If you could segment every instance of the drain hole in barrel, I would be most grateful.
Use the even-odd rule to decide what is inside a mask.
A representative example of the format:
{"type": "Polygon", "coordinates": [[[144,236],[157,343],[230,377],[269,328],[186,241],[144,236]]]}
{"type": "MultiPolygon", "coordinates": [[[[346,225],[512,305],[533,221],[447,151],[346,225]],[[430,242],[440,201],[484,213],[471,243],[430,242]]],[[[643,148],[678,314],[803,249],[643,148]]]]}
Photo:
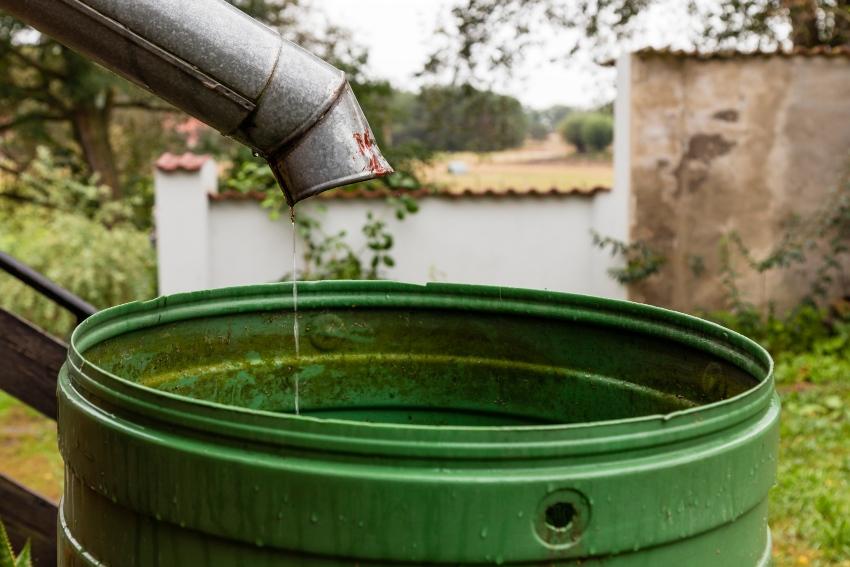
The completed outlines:
{"type": "Polygon", "coordinates": [[[572,504],[564,502],[558,502],[547,507],[545,514],[545,521],[547,526],[555,530],[564,530],[570,526],[576,514],[576,510],[572,504]]]}

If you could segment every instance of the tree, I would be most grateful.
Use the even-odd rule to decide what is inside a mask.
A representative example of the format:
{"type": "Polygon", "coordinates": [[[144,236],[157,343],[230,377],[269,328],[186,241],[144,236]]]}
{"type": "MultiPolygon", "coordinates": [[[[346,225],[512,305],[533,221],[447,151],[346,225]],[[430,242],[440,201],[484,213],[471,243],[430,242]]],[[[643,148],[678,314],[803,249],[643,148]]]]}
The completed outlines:
{"type": "Polygon", "coordinates": [[[592,113],[586,118],[582,127],[582,137],[586,147],[595,152],[600,152],[606,149],[613,141],[613,119],[611,116],[599,113],[592,113]]]}
{"type": "MultiPolygon", "coordinates": [[[[3,184],[0,194],[0,249],[22,260],[54,281],[98,307],[104,307],[137,299],[148,299],[156,293],[156,257],[146,230],[140,230],[136,225],[132,199],[128,198],[104,203],[103,195],[110,191],[92,179],[83,178],[55,160],[46,148],[40,147],[36,156],[16,178],[3,184]]],[[[76,324],[72,315],[16,279],[0,272],[0,308],[14,312],[57,336],[64,337],[76,324]]]]}
{"type": "Polygon", "coordinates": [[[559,128],[561,134],[565,141],[573,145],[578,153],[595,152],[600,152],[606,149],[613,140],[613,118],[610,114],[600,111],[572,113],[564,119],[559,128]]]}
{"type": "Polygon", "coordinates": [[[518,146],[524,141],[527,130],[527,120],[521,104],[517,99],[487,90],[481,90],[467,84],[459,86],[432,86],[423,88],[417,97],[408,106],[409,115],[402,118],[400,122],[407,122],[406,127],[394,137],[401,141],[414,139],[422,141],[427,148],[438,151],[494,151],[518,146]]]}
{"type": "Polygon", "coordinates": [[[47,143],[61,151],[80,154],[90,173],[97,173],[103,183],[111,188],[114,196],[120,195],[119,175],[110,136],[110,129],[116,110],[123,108],[139,108],[149,111],[172,111],[167,105],[159,103],[125,81],[111,74],[44,35],[31,33],[25,25],[7,15],[0,15],[0,107],[7,109],[0,119],[0,134],[15,133],[16,142],[3,144],[2,155],[16,164],[26,160],[32,155],[23,155],[19,148],[31,148],[38,143],[47,143]]]}
{"type": "Polygon", "coordinates": [[[573,108],[563,105],[555,105],[542,110],[529,110],[526,112],[528,124],[528,132],[530,137],[537,140],[541,140],[546,138],[552,133],[558,131],[560,127],[568,115],[575,111],[573,108]]]}
{"type": "MultiPolygon", "coordinates": [[[[639,17],[654,7],[661,7],[672,0],[463,0],[451,13],[447,22],[436,31],[442,42],[427,61],[424,73],[438,74],[450,69],[456,81],[476,81],[482,69],[510,69],[513,64],[534,41],[536,34],[544,28],[556,29],[564,39],[564,56],[584,50],[603,58],[613,57],[621,41],[632,39],[637,32],[644,31],[646,22],[639,17]]],[[[694,48],[712,50],[748,45],[759,48],[833,46],[850,45],[850,0],[729,0],[723,1],[687,0],[690,21],[680,27],[691,31],[690,40],[694,48]]]]}
{"type": "Polygon", "coordinates": [[[574,113],[564,119],[560,126],[560,131],[563,138],[566,142],[573,145],[578,153],[585,153],[587,150],[583,133],[583,129],[585,121],[585,114],[574,113]]]}
{"type": "Polygon", "coordinates": [[[526,119],[528,127],[528,135],[535,140],[545,140],[551,131],[544,122],[541,111],[530,109],[526,111],[526,119]]]}
{"type": "MultiPolygon", "coordinates": [[[[78,156],[85,174],[97,174],[101,183],[111,188],[112,198],[121,197],[123,182],[138,172],[121,171],[121,160],[116,157],[114,136],[120,113],[132,110],[145,113],[176,113],[175,109],[165,103],[4,13],[0,11],[0,109],[0,160],[7,172],[16,173],[33,157],[36,145],[48,144],[56,155],[78,156]]],[[[365,54],[355,51],[347,35],[337,28],[318,29],[311,23],[305,24],[306,3],[301,0],[228,0],[232,4],[281,31],[286,37],[304,45],[325,58],[345,65],[348,70],[355,70],[364,60],[365,54]]],[[[153,122],[161,133],[161,119],[149,118],[148,123],[153,122]]],[[[147,129],[144,135],[158,137],[147,129]]],[[[125,145],[135,147],[134,142],[125,145]]],[[[132,131],[124,134],[134,136],[132,131]]]]}

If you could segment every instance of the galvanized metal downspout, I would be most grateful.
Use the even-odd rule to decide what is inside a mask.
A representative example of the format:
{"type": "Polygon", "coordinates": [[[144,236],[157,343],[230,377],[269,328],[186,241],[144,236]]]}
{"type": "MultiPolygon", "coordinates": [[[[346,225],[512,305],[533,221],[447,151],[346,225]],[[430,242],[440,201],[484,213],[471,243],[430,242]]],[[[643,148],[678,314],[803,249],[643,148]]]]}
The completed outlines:
{"type": "Polygon", "coordinates": [[[9,0],[0,0],[2,9],[159,96],[225,134],[248,145],[269,162],[290,204],[331,188],[384,175],[393,171],[374,142],[374,137],[343,72],[281,37],[278,33],[221,0],[9,0]]]}

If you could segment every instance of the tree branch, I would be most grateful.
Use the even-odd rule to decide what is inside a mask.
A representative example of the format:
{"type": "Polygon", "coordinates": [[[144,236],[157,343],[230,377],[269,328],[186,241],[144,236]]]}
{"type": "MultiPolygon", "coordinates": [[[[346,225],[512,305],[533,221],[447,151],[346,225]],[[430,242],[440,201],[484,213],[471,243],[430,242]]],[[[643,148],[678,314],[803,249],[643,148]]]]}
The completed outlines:
{"type": "Polygon", "coordinates": [[[0,171],[2,171],[16,176],[20,175],[21,171],[18,169],[0,162],[0,171]]]}
{"type": "Polygon", "coordinates": [[[25,65],[33,67],[45,75],[64,81],[68,79],[66,75],[54,69],[52,69],[44,65],[20,51],[11,45],[8,46],[10,53],[21,61],[25,65]]]}
{"type": "Polygon", "coordinates": [[[122,101],[113,103],[113,108],[124,109],[137,109],[146,110],[154,112],[174,113],[179,111],[175,108],[170,106],[159,105],[145,101],[122,101]]]}
{"type": "Polygon", "coordinates": [[[16,193],[0,192],[0,199],[12,202],[18,204],[25,204],[34,206],[49,210],[60,210],[57,206],[46,201],[27,197],[16,193]]]}
{"type": "Polygon", "coordinates": [[[56,115],[33,112],[29,113],[23,114],[5,123],[0,123],[0,133],[10,130],[29,122],[38,121],[63,121],[67,120],[67,117],[63,115],[56,115]]]}

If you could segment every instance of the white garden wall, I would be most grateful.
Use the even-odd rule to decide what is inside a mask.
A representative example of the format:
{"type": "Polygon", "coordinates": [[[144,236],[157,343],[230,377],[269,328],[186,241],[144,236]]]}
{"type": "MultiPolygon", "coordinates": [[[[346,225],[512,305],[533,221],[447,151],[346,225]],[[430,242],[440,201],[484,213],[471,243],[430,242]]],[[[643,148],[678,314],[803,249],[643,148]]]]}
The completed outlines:
{"type": "MultiPolygon", "coordinates": [[[[626,234],[626,221],[619,212],[620,203],[605,191],[591,195],[583,194],[471,195],[459,197],[427,196],[419,199],[420,211],[400,223],[381,199],[338,198],[309,200],[298,205],[298,213],[318,218],[328,235],[344,229],[357,249],[365,243],[360,231],[370,210],[386,219],[396,240],[392,253],[397,265],[385,272],[389,279],[410,282],[441,281],[548,289],[623,298],[626,292],[606,275],[612,259],[592,245],[591,228],[605,234],[626,234]]],[[[291,271],[292,230],[288,218],[272,220],[255,199],[208,199],[206,208],[179,209],[177,201],[166,196],[172,191],[184,191],[189,178],[197,178],[197,191],[206,195],[209,188],[202,180],[206,167],[196,172],[178,169],[157,174],[158,247],[160,256],[160,292],[164,294],[179,291],[275,281],[291,271]],[[196,231],[205,233],[207,259],[200,261],[196,231]]]]}

